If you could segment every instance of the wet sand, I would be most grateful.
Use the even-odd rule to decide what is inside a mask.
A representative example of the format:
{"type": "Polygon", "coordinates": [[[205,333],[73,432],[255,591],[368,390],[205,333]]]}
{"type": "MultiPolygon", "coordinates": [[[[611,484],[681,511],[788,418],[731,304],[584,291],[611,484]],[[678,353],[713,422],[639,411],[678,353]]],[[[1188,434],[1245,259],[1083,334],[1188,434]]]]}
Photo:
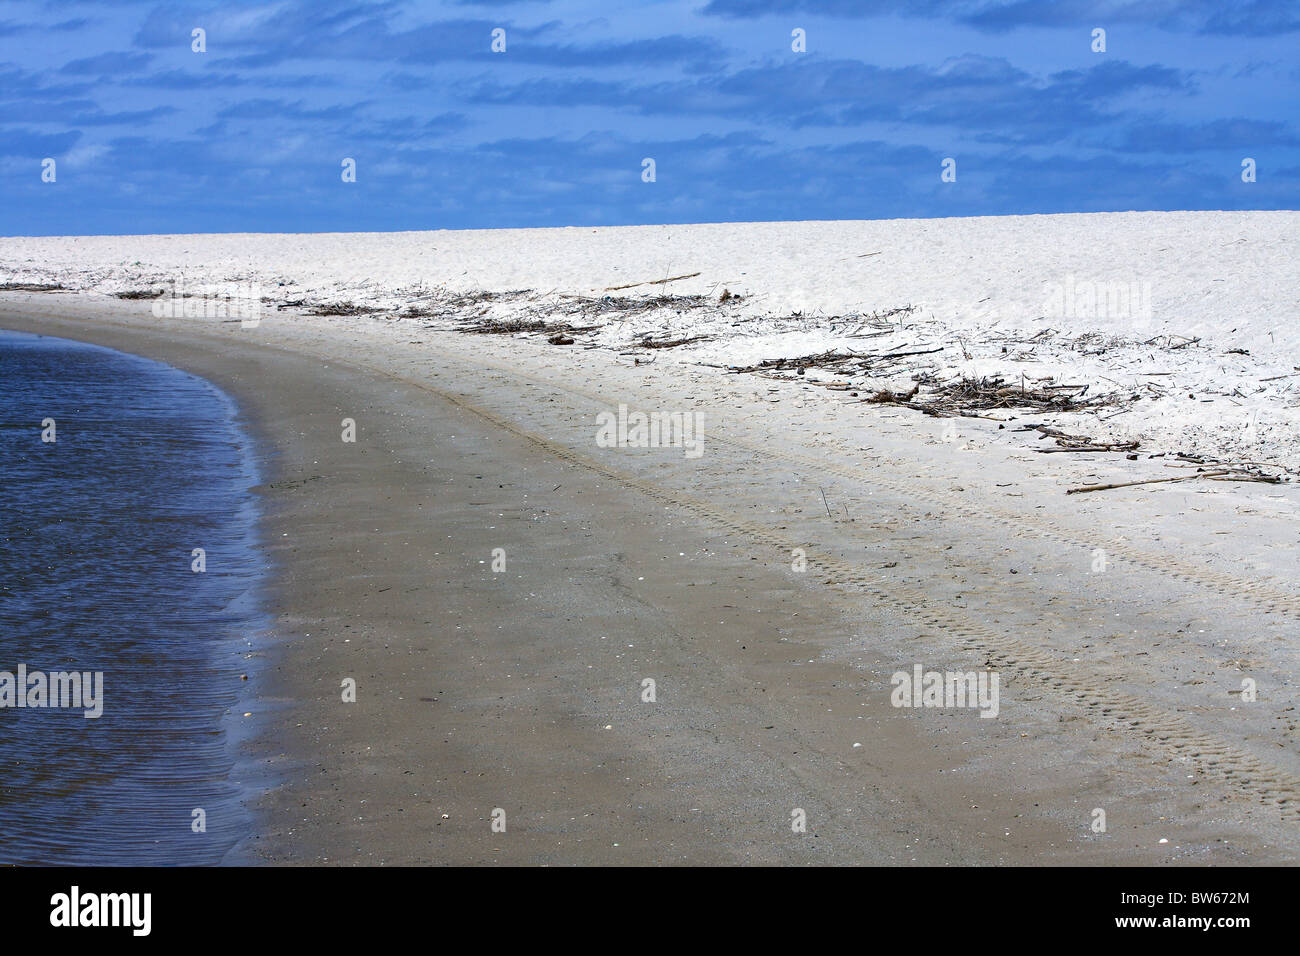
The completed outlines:
{"type": "Polygon", "coordinates": [[[735,448],[711,448],[702,473],[668,452],[630,462],[559,441],[589,428],[584,409],[531,383],[466,368],[449,352],[421,351],[421,373],[376,374],[342,335],[324,360],[275,327],[242,337],[220,327],[153,322],[137,308],[51,299],[0,305],[0,326],[90,341],[168,362],[208,379],[236,397],[263,449],[265,537],[273,563],[274,642],[263,649],[265,672],[248,690],[245,782],[269,787],[255,805],[260,825],[230,862],[365,864],[897,864],[1279,862],[1295,859],[1294,829],[1228,788],[1207,811],[1202,796],[1175,789],[1186,768],[1091,724],[1070,701],[1016,706],[1018,686],[1004,687],[1003,718],[892,708],[888,675],[905,663],[980,668],[985,660],[819,574],[793,575],[788,561],[724,510],[762,517],[783,510],[779,471],[728,489],[728,479],[751,465],[735,448]],[[1109,833],[1090,833],[1091,808],[1111,806],[1109,833]],[[357,421],[355,444],[339,438],[345,417],[357,421]],[[794,810],[807,813],[807,833],[791,832],[794,810]],[[646,677],[656,681],[656,702],[641,700],[646,677]],[[356,681],[356,703],[341,700],[348,677],[356,681]],[[496,547],[505,551],[505,572],[491,570],[496,547]],[[504,811],[505,833],[491,827],[497,809],[504,811]],[[692,494],[719,507],[690,507],[692,494]],[[686,488],[658,498],[646,490],[686,488]]]}

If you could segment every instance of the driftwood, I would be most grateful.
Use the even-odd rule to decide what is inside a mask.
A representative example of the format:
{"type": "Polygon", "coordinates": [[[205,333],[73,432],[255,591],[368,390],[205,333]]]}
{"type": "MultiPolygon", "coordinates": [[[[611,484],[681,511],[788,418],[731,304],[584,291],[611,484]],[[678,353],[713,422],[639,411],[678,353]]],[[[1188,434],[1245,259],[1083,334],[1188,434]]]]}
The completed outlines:
{"type": "Polygon", "coordinates": [[[590,331],[601,328],[597,325],[578,326],[566,322],[548,323],[540,319],[530,319],[519,317],[508,318],[480,317],[477,321],[457,327],[456,331],[468,334],[495,335],[511,335],[530,332],[547,333],[552,337],[590,331]]]}
{"type": "MultiPolygon", "coordinates": [[[[882,404],[895,404],[913,406],[912,400],[919,390],[919,383],[908,392],[902,393],[895,392],[889,389],[882,389],[863,399],[863,403],[882,404]]],[[[922,405],[921,410],[925,410],[922,405]]]]}
{"type": "Polygon", "coordinates": [[[504,335],[528,332],[546,331],[548,327],[544,321],[537,319],[510,318],[512,319],[490,319],[469,325],[462,326],[457,330],[464,333],[477,334],[495,334],[504,335]]]}
{"type": "Polygon", "coordinates": [[[758,372],[766,372],[789,369],[802,369],[810,367],[821,367],[837,365],[850,360],[865,358],[862,354],[851,352],[830,351],[799,357],[764,360],[756,365],[740,367],[733,367],[731,371],[736,374],[758,372]]]}
{"type": "Polygon", "coordinates": [[[673,295],[666,292],[645,297],[603,295],[598,298],[567,295],[563,297],[565,301],[556,308],[565,315],[577,314],[587,317],[603,316],[613,312],[622,315],[632,315],[661,310],[672,309],[679,313],[690,311],[696,312],[719,307],[710,297],[702,295],[673,295]]]}
{"type": "Polygon", "coordinates": [[[1034,449],[1038,453],[1079,453],[1102,452],[1131,452],[1140,446],[1136,440],[1122,443],[1090,445],[1070,445],[1059,447],[1043,449],[1034,449]]]}
{"type": "Polygon", "coordinates": [[[617,291],[647,285],[662,285],[671,282],[697,277],[702,274],[699,272],[687,274],[669,278],[633,283],[611,287],[607,287],[602,291],[617,291]]]}
{"type": "MultiPolygon", "coordinates": [[[[943,346],[902,352],[880,353],[864,353],[834,350],[803,356],[765,360],[756,365],[735,367],[730,371],[738,373],[770,372],[784,370],[794,370],[798,374],[811,367],[834,368],[850,363],[857,363],[857,372],[866,373],[876,372],[875,364],[893,362],[906,357],[943,351],[943,346]]],[[[845,371],[852,372],[853,368],[845,371]]]]}
{"type": "Polygon", "coordinates": [[[1106,490],[1145,484],[1177,482],[1201,478],[1207,478],[1232,474],[1229,468],[1217,471],[1209,472],[1199,472],[1195,474],[1175,477],[1140,480],[1136,481],[1090,485],[1067,489],[1066,494],[1072,494],[1106,490]]]}
{"type": "Polygon", "coordinates": [[[942,351],[944,347],[940,346],[932,349],[928,349],[894,353],[888,353],[877,356],[871,356],[874,358],[889,359],[893,359],[917,355],[930,354],[942,351]]]}
{"type": "MultiPolygon", "coordinates": [[[[970,417],[1002,420],[978,412],[991,410],[1030,407],[1049,412],[1064,412],[1111,404],[1117,399],[1101,396],[1086,400],[1077,395],[1060,394],[1060,390],[1036,389],[1009,384],[999,377],[974,379],[965,377],[953,382],[938,384],[931,378],[923,375],[916,378],[917,386],[907,393],[897,393],[887,389],[878,391],[862,401],[877,404],[894,404],[920,411],[934,417],[970,417]],[[915,398],[922,384],[933,389],[923,401],[915,398]]],[[[1058,439],[1058,444],[1078,449],[1130,451],[1137,445],[1102,446],[1083,436],[1071,436],[1040,426],[1030,426],[1058,439]]]]}
{"type": "Polygon", "coordinates": [[[637,344],[642,348],[653,349],[661,349],[672,348],[697,342],[706,340],[710,337],[702,335],[669,340],[662,340],[656,341],[647,337],[637,344]]]}
{"type": "Polygon", "coordinates": [[[42,292],[65,291],[65,287],[60,284],[28,283],[13,282],[0,283],[0,291],[29,292],[42,292]]]}
{"type": "Polygon", "coordinates": [[[345,302],[323,304],[312,307],[308,313],[314,316],[353,316],[374,314],[385,311],[377,307],[361,305],[349,301],[345,302]]]}
{"type": "Polygon", "coordinates": [[[941,405],[937,403],[924,403],[911,400],[919,391],[919,384],[907,393],[897,393],[887,389],[880,390],[860,401],[864,403],[896,405],[921,412],[932,417],[943,418],[952,418],[956,417],[977,418],[994,421],[1004,421],[995,417],[981,414],[961,408],[941,405]]]}

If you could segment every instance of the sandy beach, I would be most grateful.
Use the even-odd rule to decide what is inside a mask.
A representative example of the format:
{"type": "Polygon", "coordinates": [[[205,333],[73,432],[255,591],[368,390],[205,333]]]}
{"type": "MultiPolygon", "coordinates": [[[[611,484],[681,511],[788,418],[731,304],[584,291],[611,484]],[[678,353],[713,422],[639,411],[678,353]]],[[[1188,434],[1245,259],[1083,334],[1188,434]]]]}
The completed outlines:
{"type": "Polygon", "coordinates": [[[1196,481],[1066,497],[1067,487],[1167,474],[1161,461],[1037,452],[993,421],[961,419],[956,435],[908,408],[867,406],[809,383],[730,376],[684,362],[630,360],[608,349],[559,348],[390,320],[270,311],[254,329],[228,319],[158,319],[144,303],[82,292],[0,293],[0,327],[81,339],[164,361],[206,378],[236,398],[263,451],[265,540],[273,565],[273,638],[255,651],[265,667],[246,692],[243,778],[256,789],[257,830],[228,861],[288,864],[981,864],[1296,863],[1300,764],[1296,744],[1295,486],[1196,481]],[[967,711],[892,707],[890,675],[919,666],[944,670],[997,670],[1003,683],[997,720],[967,711]],[[678,448],[600,447],[597,416],[619,408],[699,412],[705,452],[694,459],[678,448]],[[1243,677],[1258,683],[1258,701],[1242,701],[1243,677]],[[355,679],[356,703],[343,702],[341,684],[355,679]],[[355,421],[355,442],[341,440],[345,418],[355,421]],[[796,811],[807,816],[806,833],[791,832],[796,811]]]}
{"type": "Polygon", "coordinates": [[[369,337],[382,325],[406,341],[432,331],[510,332],[522,352],[563,332],[581,349],[597,349],[693,371],[804,359],[804,368],[765,368],[762,375],[834,387],[906,392],[923,379],[920,401],[963,379],[1000,379],[1009,387],[1053,390],[1082,406],[1076,415],[1046,410],[1032,420],[1101,442],[1139,442],[1144,452],[1180,452],[1221,461],[1247,460],[1300,475],[1300,329],[1294,321],[1300,212],[1118,213],[866,221],[735,223],[623,227],[286,235],[0,237],[0,289],[47,286],[104,297],[166,295],[173,308],[226,296],[252,301],[260,310],[369,337]]]}

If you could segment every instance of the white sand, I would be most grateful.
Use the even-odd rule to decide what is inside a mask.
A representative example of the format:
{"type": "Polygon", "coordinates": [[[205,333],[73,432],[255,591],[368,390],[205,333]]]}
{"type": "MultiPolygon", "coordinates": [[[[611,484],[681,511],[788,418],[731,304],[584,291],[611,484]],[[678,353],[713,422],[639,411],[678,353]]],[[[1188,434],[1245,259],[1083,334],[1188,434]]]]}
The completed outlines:
{"type": "MultiPolygon", "coordinates": [[[[913,376],[999,375],[1026,384],[1088,384],[1088,395],[1140,396],[1135,402],[1066,415],[1021,415],[1100,440],[1140,439],[1144,452],[1179,451],[1233,461],[1252,460],[1300,471],[1300,212],[1185,212],[993,217],[965,219],[779,223],[325,235],[205,235],[0,239],[0,282],[45,282],[103,295],[179,282],[186,290],[234,282],[254,282],[272,312],[280,302],[353,303],[386,310],[364,318],[300,320],[336,324],[453,328],[471,319],[526,317],[600,327],[576,336],[586,361],[608,366],[612,356],[645,338],[708,337],[704,341],[651,353],[655,362],[729,366],[840,349],[879,354],[937,348],[874,375],[812,371],[804,380],[843,381],[859,389],[906,386],[913,376]],[[708,297],[635,312],[600,299],[664,295],[708,297]],[[527,294],[470,303],[456,293],[529,290],[527,294]],[[431,318],[393,318],[410,305],[440,312],[431,318]],[[696,273],[691,279],[610,291],[612,287],[696,273]],[[724,289],[742,298],[718,302],[724,289]],[[913,310],[873,320],[908,305],[913,310]]],[[[523,335],[518,348],[555,349],[543,336],[523,335]]]]}

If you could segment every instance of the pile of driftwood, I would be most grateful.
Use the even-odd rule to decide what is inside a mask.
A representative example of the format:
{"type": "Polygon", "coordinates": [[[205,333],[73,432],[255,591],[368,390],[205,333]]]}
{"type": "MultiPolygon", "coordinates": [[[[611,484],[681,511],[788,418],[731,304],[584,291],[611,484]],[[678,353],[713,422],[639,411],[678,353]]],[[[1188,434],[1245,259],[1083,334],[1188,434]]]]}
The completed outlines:
{"type": "Polygon", "coordinates": [[[309,309],[309,314],[315,316],[354,316],[375,314],[386,310],[376,307],[356,304],[350,301],[316,305],[309,309]]]}
{"type": "MultiPolygon", "coordinates": [[[[643,297],[607,295],[597,296],[561,295],[556,302],[548,303],[545,309],[525,307],[519,314],[504,316],[490,314],[494,305],[534,296],[533,290],[524,289],[501,292],[481,291],[461,293],[438,292],[422,296],[410,302],[398,315],[402,318],[456,319],[455,331],[472,334],[509,335],[524,333],[543,333],[552,344],[573,344],[572,334],[597,330],[608,320],[663,309],[673,309],[679,312],[739,301],[741,297],[725,292],[717,299],[701,295],[673,295],[665,293],[643,297]],[[564,316],[564,321],[548,321],[541,316],[564,316]]],[[[637,345],[644,348],[668,348],[701,340],[704,336],[657,341],[646,335],[637,345]]],[[[620,289],[641,285],[655,285],[690,276],[612,287],[620,289]]]]}
{"type": "MultiPolygon", "coordinates": [[[[443,299],[438,303],[439,309],[408,309],[402,316],[413,317],[453,314],[462,320],[456,331],[479,334],[542,333],[550,344],[561,345],[574,344],[573,334],[598,330],[608,322],[647,312],[672,310],[678,313],[715,308],[739,302],[742,298],[726,290],[719,296],[658,294],[640,297],[612,295],[591,296],[568,294],[559,296],[557,302],[548,305],[544,314],[564,316],[564,321],[544,321],[535,309],[526,315],[506,318],[488,316],[489,307],[492,301],[519,298],[529,290],[498,294],[484,292],[452,299],[443,299]],[[464,315],[464,310],[475,305],[483,306],[477,314],[464,315]]],[[[645,334],[631,347],[647,349],[667,349],[705,340],[710,336],[701,335],[666,338],[645,334]]],[[[661,280],[611,287],[606,293],[642,285],[658,285],[695,276],[679,276],[661,280]]]]}
{"type": "MultiPolygon", "coordinates": [[[[1040,431],[1039,440],[1050,437],[1055,439],[1055,447],[1035,449],[1040,453],[1062,453],[1119,452],[1130,453],[1136,451],[1140,444],[1137,440],[1132,441],[1111,443],[1097,442],[1086,436],[1072,435],[1043,424],[1030,424],[1022,426],[1019,431],[1040,431]]],[[[1130,459],[1138,458],[1136,454],[1127,454],[1130,459]]]]}
{"type": "Polygon", "coordinates": [[[798,374],[802,374],[809,367],[834,368],[838,372],[845,363],[863,358],[859,353],[831,351],[798,357],[770,359],[754,365],[731,368],[731,373],[773,372],[785,370],[794,370],[798,374]]]}
{"type": "Polygon", "coordinates": [[[21,292],[43,292],[64,291],[65,287],[60,284],[30,283],[15,282],[0,283],[0,291],[21,292]]]}
{"type": "MultiPolygon", "coordinates": [[[[454,330],[474,334],[537,334],[553,344],[572,344],[572,335],[652,313],[690,314],[692,318],[728,320],[734,325],[757,322],[805,324],[810,321],[826,324],[851,338],[870,338],[899,330],[901,319],[917,309],[913,304],[868,315],[854,313],[842,316],[803,315],[738,317],[735,310],[746,298],[725,288],[697,294],[679,294],[648,289],[699,277],[699,272],[607,287],[597,294],[540,294],[530,289],[497,292],[485,290],[457,293],[442,290],[420,291],[395,313],[396,318],[447,320],[454,330]],[[508,318],[495,306],[528,298],[508,318]],[[639,292],[619,294],[636,288],[639,292]]],[[[847,353],[773,363],[733,371],[779,372],[785,366],[803,375],[802,368],[821,363],[831,366],[837,358],[858,360],[857,370],[869,373],[883,365],[887,374],[897,374],[900,370],[886,366],[906,356],[942,351],[939,346],[915,351],[869,355],[847,353]]],[[[674,348],[710,339],[711,335],[666,330],[656,334],[638,332],[628,348],[654,350],[674,348]]],[[[394,310],[358,306],[345,302],[332,305],[316,305],[313,315],[356,315],[394,310]]],[[[283,303],[280,308],[302,307],[302,300],[283,303]]]]}
{"type": "Polygon", "coordinates": [[[479,316],[455,329],[460,332],[471,334],[496,335],[511,335],[525,333],[545,334],[549,343],[555,345],[570,345],[576,343],[572,334],[595,330],[600,327],[596,325],[578,326],[566,322],[548,323],[540,319],[533,319],[521,317],[502,318],[479,316]]]}
{"type": "Polygon", "coordinates": [[[898,352],[876,353],[864,353],[834,350],[798,357],[766,360],[755,365],[729,368],[731,373],[770,373],[793,370],[797,375],[803,375],[808,368],[825,368],[834,370],[836,374],[882,374],[890,371],[885,367],[903,358],[919,355],[930,354],[942,351],[942,346],[898,352]]]}
{"type": "Polygon", "coordinates": [[[978,378],[962,377],[955,381],[940,384],[927,376],[920,376],[912,389],[905,393],[884,388],[861,400],[868,403],[901,405],[937,417],[991,417],[978,413],[1000,409],[1035,409],[1047,412],[1065,412],[1116,404],[1120,399],[1115,396],[1099,396],[1089,399],[1084,398],[1088,385],[1051,385],[1038,387],[1007,382],[1001,377],[978,378]],[[924,400],[916,398],[923,385],[929,390],[924,400]]]}
{"type": "Polygon", "coordinates": [[[408,305],[399,315],[404,318],[430,318],[461,317],[465,311],[477,307],[479,311],[474,317],[485,315],[491,305],[500,302],[508,302],[529,296],[534,292],[530,288],[497,292],[483,290],[459,293],[441,291],[420,296],[408,305]]]}
{"type": "Polygon", "coordinates": [[[1083,399],[1089,385],[1062,385],[1030,386],[1023,380],[1019,383],[1008,382],[1000,376],[973,378],[963,377],[953,382],[935,385],[932,393],[934,402],[954,404],[966,409],[985,410],[1012,408],[1031,408],[1052,412],[1069,412],[1096,405],[1114,404],[1114,398],[1083,399]]]}
{"type": "Polygon", "coordinates": [[[472,334],[510,335],[522,333],[547,331],[548,325],[540,319],[527,319],[519,317],[509,318],[484,318],[459,326],[456,331],[472,334]]]}
{"type": "Polygon", "coordinates": [[[707,309],[725,300],[716,300],[706,295],[674,295],[665,293],[646,297],[605,295],[598,297],[574,295],[563,295],[556,310],[566,315],[579,315],[583,317],[604,316],[622,317],[660,310],[672,310],[678,313],[707,309]]]}
{"type": "Polygon", "coordinates": [[[667,349],[695,343],[701,341],[707,341],[711,336],[698,335],[673,339],[657,339],[647,336],[637,343],[637,347],[648,349],[667,349]]]}

